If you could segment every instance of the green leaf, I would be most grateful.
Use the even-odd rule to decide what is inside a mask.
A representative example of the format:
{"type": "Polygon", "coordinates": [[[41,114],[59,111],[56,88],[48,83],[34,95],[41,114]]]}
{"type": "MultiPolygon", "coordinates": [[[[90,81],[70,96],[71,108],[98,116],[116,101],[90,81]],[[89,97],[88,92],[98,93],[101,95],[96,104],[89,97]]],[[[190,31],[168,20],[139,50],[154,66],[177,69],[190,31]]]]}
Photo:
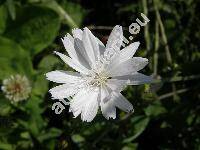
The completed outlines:
{"type": "Polygon", "coordinates": [[[47,140],[58,137],[62,132],[62,131],[56,128],[52,128],[50,129],[44,133],[43,133],[37,137],[40,142],[44,142],[42,141],[47,140]]]}
{"type": "MultiPolygon", "coordinates": [[[[62,7],[54,0],[43,0],[43,3],[39,5],[41,6],[44,6],[49,8],[53,10],[58,14],[62,21],[64,23],[69,25],[69,27],[73,28],[77,28],[78,26],[74,20],[71,16],[72,15],[68,13],[68,10],[66,10],[62,7]]],[[[72,9],[74,9],[73,7],[72,9]]],[[[63,7],[63,4],[62,5],[63,7]]]]}
{"type": "Polygon", "coordinates": [[[127,145],[122,148],[122,150],[136,150],[138,146],[138,144],[136,143],[128,143],[127,145]]]}
{"type": "Polygon", "coordinates": [[[16,16],[15,4],[13,0],[7,0],[6,2],[9,13],[12,19],[15,20],[16,16]]]}
{"type": "Polygon", "coordinates": [[[39,72],[36,77],[36,79],[34,83],[32,92],[36,95],[44,97],[45,95],[48,90],[48,83],[49,83],[47,79],[46,78],[45,74],[50,71],[53,70],[53,69],[58,62],[59,64],[59,59],[56,57],[52,55],[51,55],[44,57],[40,63],[38,67],[39,68],[39,72]]]}
{"type": "Polygon", "coordinates": [[[75,22],[78,27],[80,27],[84,18],[86,14],[86,12],[79,4],[67,1],[63,1],[63,3],[61,3],[61,4],[66,12],[68,12],[69,16],[71,16],[71,17],[75,22]]]}
{"type": "Polygon", "coordinates": [[[149,116],[150,116],[154,117],[167,112],[167,111],[161,104],[157,103],[155,104],[153,104],[149,106],[144,110],[146,115],[149,116]]]}
{"type": "Polygon", "coordinates": [[[62,1],[61,4],[58,3],[54,0],[43,0],[43,3],[41,5],[49,8],[53,10],[58,13],[62,21],[62,22],[70,26],[68,27],[75,28],[80,27],[86,14],[86,10],[84,9],[77,3],[66,1],[62,1]]]}
{"type": "Polygon", "coordinates": [[[9,39],[2,37],[0,37],[0,58],[12,59],[18,57],[24,57],[26,54],[26,52],[24,51],[25,50],[21,48],[20,45],[17,44],[13,41],[9,39]]]}
{"type": "Polygon", "coordinates": [[[46,93],[48,90],[48,80],[46,80],[46,78],[44,74],[38,74],[35,81],[33,85],[32,93],[35,95],[39,96],[44,97],[46,93]]]}
{"type": "Polygon", "coordinates": [[[7,16],[7,12],[5,7],[6,6],[2,5],[0,7],[0,34],[1,34],[5,31],[6,25],[7,16]]]}
{"type": "Polygon", "coordinates": [[[16,74],[17,73],[16,69],[12,67],[12,62],[8,59],[4,58],[0,58],[0,69],[1,67],[0,76],[1,81],[2,80],[8,77],[13,74],[16,74]]]}
{"type": "Polygon", "coordinates": [[[32,63],[30,58],[27,52],[14,42],[8,39],[1,37],[0,38],[0,66],[1,70],[0,75],[0,79],[3,79],[8,77],[13,74],[24,74],[30,77],[33,73],[32,63]],[[25,62],[27,63],[24,63],[25,62]]]}
{"type": "Polygon", "coordinates": [[[134,117],[131,121],[132,126],[133,125],[131,132],[130,131],[131,136],[130,136],[123,141],[123,143],[129,143],[133,141],[135,139],[144,131],[148,124],[150,119],[148,117],[144,116],[138,116],[134,117]]]}
{"type": "Polygon", "coordinates": [[[29,116],[28,120],[23,120],[23,118],[20,118],[18,121],[21,125],[29,131],[36,137],[39,135],[43,127],[46,125],[42,117],[42,115],[41,115],[44,110],[44,107],[41,106],[42,100],[42,99],[35,96],[32,96],[31,98],[27,100],[27,102],[24,107],[26,110],[29,116]]]}
{"type": "Polygon", "coordinates": [[[47,8],[33,6],[31,7],[23,7],[18,9],[16,20],[10,22],[10,25],[7,29],[5,35],[18,43],[27,50],[29,51],[32,56],[37,53],[41,51],[49,45],[55,38],[58,32],[60,26],[60,22],[59,17],[55,12],[47,8]]]}
{"type": "Polygon", "coordinates": [[[0,99],[0,137],[5,136],[6,136],[11,132],[12,132],[13,121],[9,116],[10,112],[11,114],[12,109],[8,100],[6,100],[1,94],[0,99]],[[9,131],[8,129],[9,127],[9,131]]]}
{"type": "Polygon", "coordinates": [[[0,116],[6,116],[11,112],[11,108],[10,103],[8,100],[3,97],[3,95],[1,95],[0,98],[0,116]]]}
{"type": "Polygon", "coordinates": [[[0,141],[0,149],[5,150],[12,150],[13,148],[11,144],[5,143],[4,143],[0,141]]]}
{"type": "Polygon", "coordinates": [[[85,138],[79,134],[76,134],[72,135],[72,140],[76,143],[80,143],[85,141],[85,138]]]}
{"type": "Polygon", "coordinates": [[[51,71],[53,68],[54,67],[56,66],[54,65],[60,62],[60,60],[58,59],[59,58],[53,55],[47,55],[49,56],[44,57],[40,63],[39,65],[39,69],[46,72],[51,71]]]}

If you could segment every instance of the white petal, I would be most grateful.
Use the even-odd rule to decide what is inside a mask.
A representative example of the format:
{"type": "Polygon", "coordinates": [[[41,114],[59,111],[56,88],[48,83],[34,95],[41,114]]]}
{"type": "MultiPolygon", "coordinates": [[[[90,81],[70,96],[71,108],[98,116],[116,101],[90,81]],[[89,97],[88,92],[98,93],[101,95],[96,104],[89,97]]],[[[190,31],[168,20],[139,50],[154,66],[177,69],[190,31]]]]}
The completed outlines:
{"type": "Polygon", "coordinates": [[[123,31],[121,26],[117,25],[113,28],[113,29],[109,37],[106,45],[106,49],[112,48],[113,49],[116,51],[119,51],[123,41],[123,31]]]}
{"type": "Polygon", "coordinates": [[[83,44],[86,50],[86,52],[88,55],[91,61],[93,66],[95,66],[96,62],[100,56],[99,49],[99,45],[96,38],[91,32],[88,28],[84,28],[83,35],[83,44]]]}
{"type": "Polygon", "coordinates": [[[78,38],[78,39],[82,40],[83,31],[80,29],[73,29],[72,32],[74,38],[78,38]]]}
{"type": "Polygon", "coordinates": [[[101,101],[100,106],[101,106],[101,110],[103,115],[106,119],[112,118],[115,119],[116,117],[116,109],[115,105],[114,105],[112,100],[107,100],[109,101],[101,101]]]}
{"type": "Polygon", "coordinates": [[[70,102],[70,109],[73,114],[75,118],[80,114],[81,114],[83,106],[85,105],[85,103],[87,100],[88,95],[87,94],[88,91],[85,89],[83,89],[77,93],[70,102]]]}
{"type": "Polygon", "coordinates": [[[78,92],[78,90],[81,90],[76,87],[78,86],[67,84],[62,84],[64,85],[57,86],[49,90],[49,91],[51,94],[53,99],[60,99],[67,98],[71,96],[72,96],[78,92]]]}
{"type": "Polygon", "coordinates": [[[112,91],[109,87],[103,86],[105,87],[101,87],[100,99],[101,99],[100,103],[101,109],[103,116],[107,119],[111,118],[115,119],[116,117],[116,109],[111,100],[110,100],[112,91]]]}
{"type": "Polygon", "coordinates": [[[67,32],[67,36],[72,43],[74,42],[74,38],[68,33],[67,32]]]}
{"type": "Polygon", "coordinates": [[[91,90],[89,90],[85,88],[75,95],[70,103],[70,109],[75,117],[76,117],[80,114],[81,114],[81,118],[84,122],[85,121],[89,122],[93,120],[97,113],[99,104],[98,97],[99,99],[99,90],[95,89],[91,90]]]}
{"type": "Polygon", "coordinates": [[[126,112],[128,112],[133,111],[133,107],[131,103],[120,93],[113,92],[112,99],[115,106],[126,112]]]}
{"type": "Polygon", "coordinates": [[[110,95],[112,91],[109,87],[105,86],[102,86],[100,89],[100,103],[101,101],[105,101],[109,100],[110,95]]]}
{"type": "Polygon", "coordinates": [[[99,51],[100,55],[103,55],[105,51],[105,47],[103,43],[97,38],[96,37],[99,47],[99,51]]]}
{"type": "Polygon", "coordinates": [[[82,40],[81,40],[77,38],[75,38],[74,41],[74,47],[76,51],[76,53],[78,57],[79,62],[84,66],[89,69],[91,69],[92,64],[89,58],[85,48],[83,44],[82,40]]]}
{"type": "Polygon", "coordinates": [[[109,87],[114,91],[116,91],[121,92],[123,88],[124,89],[125,88],[127,84],[126,85],[127,81],[123,80],[113,79],[109,79],[107,82],[107,86],[109,87]]]}
{"type": "Polygon", "coordinates": [[[96,115],[98,111],[99,102],[98,97],[99,99],[99,89],[98,91],[90,92],[92,93],[88,94],[87,101],[85,101],[85,105],[83,107],[81,115],[81,118],[83,121],[90,122],[93,120],[96,115]]]}
{"type": "Polygon", "coordinates": [[[144,68],[148,63],[148,59],[139,57],[134,57],[130,59],[129,59],[126,61],[121,63],[114,66],[110,65],[108,66],[107,71],[112,77],[118,76],[122,76],[132,74],[144,68]]]}
{"type": "Polygon", "coordinates": [[[151,83],[153,79],[152,78],[152,77],[144,75],[144,74],[139,73],[135,73],[131,75],[122,76],[114,77],[116,79],[120,80],[127,81],[127,84],[130,85],[138,85],[142,84],[151,83]]]}
{"type": "Polygon", "coordinates": [[[133,56],[138,48],[140,44],[139,42],[135,42],[131,44],[120,51],[120,59],[119,57],[121,63],[122,62],[123,62],[133,57],[133,56]]]}
{"type": "Polygon", "coordinates": [[[81,39],[80,41],[80,37],[82,40],[82,30],[78,29],[75,29],[72,31],[74,36],[76,39],[75,39],[69,34],[62,39],[62,41],[66,50],[71,58],[74,60],[78,61],[80,64],[89,69],[91,69],[91,68],[87,60],[88,60],[88,59],[87,55],[84,55],[84,51],[86,53],[83,45],[81,39]]]}
{"type": "Polygon", "coordinates": [[[78,58],[74,47],[73,36],[72,38],[70,34],[66,34],[68,35],[66,36],[62,39],[61,39],[66,50],[71,58],[74,59],[78,60],[78,58]]]}
{"type": "Polygon", "coordinates": [[[81,75],[79,73],[67,71],[50,71],[52,72],[48,72],[46,75],[47,79],[54,82],[59,83],[76,83],[81,80],[81,75]]]}
{"type": "Polygon", "coordinates": [[[73,59],[72,59],[65,55],[61,53],[57,52],[54,53],[57,54],[64,62],[77,71],[84,74],[88,74],[89,72],[89,70],[83,66],[77,61],[73,59]]]}

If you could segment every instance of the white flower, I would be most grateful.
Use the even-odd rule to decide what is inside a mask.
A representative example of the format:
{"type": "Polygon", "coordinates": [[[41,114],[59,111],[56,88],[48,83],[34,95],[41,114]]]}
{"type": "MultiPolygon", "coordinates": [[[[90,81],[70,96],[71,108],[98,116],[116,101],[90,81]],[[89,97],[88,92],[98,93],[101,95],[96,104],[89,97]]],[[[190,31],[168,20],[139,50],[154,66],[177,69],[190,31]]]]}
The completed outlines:
{"type": "Polygon", "coordinates": [[[84,30],[79,29],[75,29],[72,31],[73,37],[68,33],[62,40],[65,48],[69,55],[69,57],[59,52],[55,52],[64,62],[78,72],[62,71],[53,71],[46,74],[48,80],[63,84],[53,88],[49,91],[51,94],[53,99],[61,99],[71,97],[70,106],[70,110],[73,114],[75,118],[81,114],[81,119],[88,122],[92,121],[96,115],[99,107],[100,106],[103,116],[108,119],[111,118],[116,119],[116,107],[117,107],[127,112],[133,111],[133,106],[120,92],[128,85],[135,85],[147,83],[151,81],[151,77],[150,77],[137,72],[144,68],[148,64],[148,60],[145,58],[137,57],[133,57],[139,45],[139,42],[133,43],[121,50],[120,49],[123,39],[123,32],[121,26],[115,26],[107,42],[106,46],[98,39],[94,36],[88,28],[84,28],[84,30]]]}
{"type": "Polygon", "coordinates": [[[4,93],[5,93],[5,97],[9,99],[12,103],[16,103],[23,100],[27,99],[29,96],[31,91],[31,87],[29,81],[26,76],[16,75],[13,76],[13,75],[8,78],[9,79],[4,79],[3,82],[3,86],[1,88],[4,93]]]}

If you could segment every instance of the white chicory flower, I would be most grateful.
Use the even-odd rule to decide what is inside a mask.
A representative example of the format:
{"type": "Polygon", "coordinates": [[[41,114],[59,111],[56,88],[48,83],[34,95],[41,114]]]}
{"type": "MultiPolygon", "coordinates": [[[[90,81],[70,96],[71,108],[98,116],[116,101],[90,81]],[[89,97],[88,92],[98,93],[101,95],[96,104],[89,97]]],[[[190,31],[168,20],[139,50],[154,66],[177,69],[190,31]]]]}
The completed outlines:
{"type": "Polygon", "coordinates": [[[81,119],[88,122],[92,121],[96,115],[100,106],[103,116],[108,119],[111,118],[116,119],[116,106],[126,112],[130,112],[133,111],[133,106],[120,92],[128,85],[137,85],[151,82],[151,77],[139,73],[138,71],[142,69],[148,64],[148,60],[146,58],[138,57],[133,57],[140,43],[139,42],[135,42],[120,50],[123,40],[123,32],[121,26],[115,26],[107,42],[106,46],[97,38],[94,36],[88,28],[80,29],[75,29],[72,31],[73,37],[68,33],[62,40],[65,48],[69,56],[63,54],[58,52],[55,52],[64,62],[78,72],[62,71],[53,71],[46,74],[47,79],[54,82],[63,84],[49,90],[52,96],[52,99],[62,99],[72,97],[70,104],[70,111],[73,113],[74,117],[81,115],[81,119]]]}

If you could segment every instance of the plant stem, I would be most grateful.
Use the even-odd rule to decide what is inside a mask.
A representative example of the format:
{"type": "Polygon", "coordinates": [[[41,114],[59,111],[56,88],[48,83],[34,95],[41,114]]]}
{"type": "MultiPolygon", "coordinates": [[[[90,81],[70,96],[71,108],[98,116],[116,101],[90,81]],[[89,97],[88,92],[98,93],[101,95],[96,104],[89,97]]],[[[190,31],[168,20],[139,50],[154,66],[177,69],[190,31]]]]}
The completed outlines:
{"type": "MultiPolygon", "coordinates": [[[[172,92],[165,94],[158,97],[158,100],[160,100],[168,98],[174,95],[174,93],[172,92]]],[[[176,93],[179,94],[189,91],[191,89],[179,89],[181,90],[177,90],[176,93]]]]}
{"type": "Polygon", "coordinates": [[[153,71],[154,71],[154,75],[157,75],[158,71],[157,73],[158,63],[158,55],[159,41],[159,26],[157,21],[156,19],[155,26],[155,43],[154,56],[153,55],[154,62],[153,60],[154,64],[153,71]]]}
{"type": "Polygon", "coordinates": [[[60,13],[61,15],[62,13],[63,18],[74,28],[78,27],[78,26],[75,22],[63,8],[58,4],[57,3],[57,8],[60,13]]]}
{"type": "Polygon", "coordinates": [[[184,81],[193,80],[200,79],[200,75],[194,75],[190,76],[184,77],[179,77],[167,78],[160,80],[155,80],[151,83],[156,83],[154,84],[159,83],[163,82],[161,83],[174,82],[184,81]]]}
{"type": "Polygon", "coordinates": [[[44,1],[41,5],[43,5],[50,8],[51,9],[55,11],[60,15],[61,19],[62,19],[68,23],[68,25],[72,28],[77,28],[78,26],[68,13],[55,1],[53,0],[54,1],[50,0],[46,0],[48,1],[44,1]]]}
{"type": "MultiPolygon", "coordinates": [[[[90,25],[92,26],[88,26],[88,29],[93,30],[111,30],[114,28],[111,26],[96,26],[90,25]]],[[[130,30],[126,27],[123,27],[123,30],[128,30],[126,31],[130,30]]]]}
{"type": "Polygon", "coordinates": [[[167,60],[170,65],[172,63],[172,59],[168,44],[167,38],[164,26],[162,21],[161,18],[157,5],[157,0],[154,0],[154,6],[156,13],[156,17],[160,27],[161,31],[162,40],[163,40],[165,48],[167,60]]]}
{"type": "MultiPolygon", "coordinates": [[[[150,50],[150,39],[149,32],[149,28],[148,23],[144,29],[144,35],[146,43],[146,48],[148,53],[150,50]]],[[[144,13],[148,18],[148,13],[147,0],[142,0],[143,7],[144,13]]]]}
{"type": "MultiPolygon", "coordinates": [[[[162,21],[161,18],[157,5],[158,5],[158,0],[154,0],[154,6],[156,13],[156,17],[158,21],[160,27],[162,39],[164,43],[166,55],[168,64],[172,65],[172,59],[168,44],[167,37],[166,35],[164,26],[162,21]]],[[[172,89],[174,94],[175,95],[173,96],[175,101],[176,97],[176,88],[175,84],[172,84],[172,89]]]]}

